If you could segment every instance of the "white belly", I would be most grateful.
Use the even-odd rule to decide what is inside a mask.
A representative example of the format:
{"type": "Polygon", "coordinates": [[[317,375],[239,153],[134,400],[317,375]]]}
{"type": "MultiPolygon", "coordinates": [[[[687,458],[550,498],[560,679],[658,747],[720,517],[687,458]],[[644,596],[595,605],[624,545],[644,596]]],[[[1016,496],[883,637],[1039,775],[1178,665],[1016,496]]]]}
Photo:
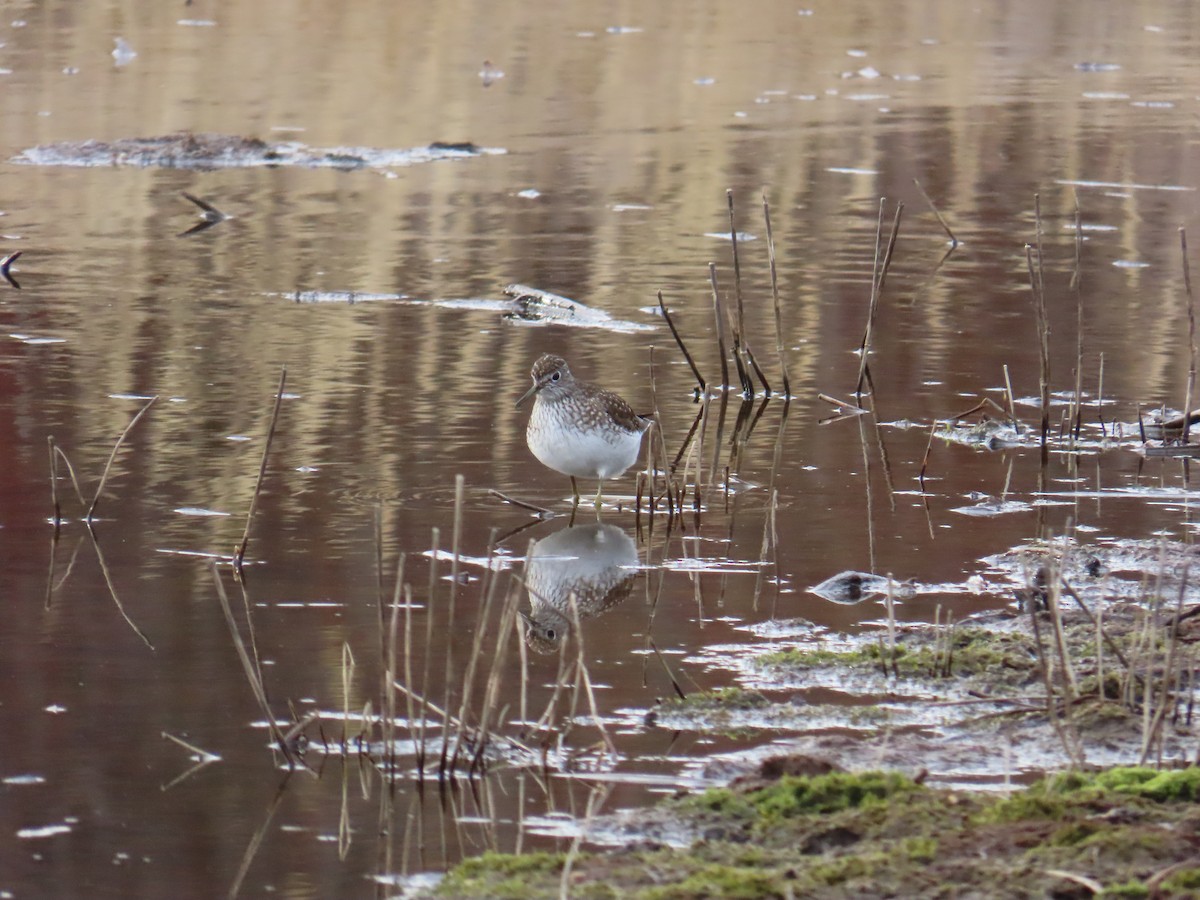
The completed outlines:
{"type": "Polygon", "coordinates": [[[537,459],[549,468],[572,477],[606,479],[620,476],[638,459],[643,432],[629,432],[617,429],[590,429],[578,430],[560,427],[553,417],[545,415],[539,404],[535,406],[527,431],[528,445],[537,459]]]}

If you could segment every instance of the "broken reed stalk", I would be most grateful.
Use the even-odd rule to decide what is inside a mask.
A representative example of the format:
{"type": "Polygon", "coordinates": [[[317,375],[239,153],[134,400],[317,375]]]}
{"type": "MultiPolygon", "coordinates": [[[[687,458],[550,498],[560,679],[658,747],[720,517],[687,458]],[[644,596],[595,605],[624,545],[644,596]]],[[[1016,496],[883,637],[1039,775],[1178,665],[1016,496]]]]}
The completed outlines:
{"type": "Polygon", "coordinates": [[[85,521],[89,522],[93,521],[94,515],[117,454],[123,442],[132,429],[158,398],[156,394],[133,417],[119,436],[114,445],[104,468],[94,496],[85,516],[85,521]]]}
{"type": "Polygon", "coordinates": [[[959,243],[956,237],[942,216],[931,198],[917,179],[913,177],[913,183],[931,209],[937,220],[949,238],[951,245],[951,249],[956,248],[959,243]]]}
{"type": "Polygon", "coordinates": [[[763,206],[774,312],[777,355],[781,371],[785,399],[790,400],[792,395],[784,348],[784,343],[780,296],[778,283],[776,258],[768,199],[764,188],[763,193],[763,206]]]}
{"type": "Polygon", "coordinates": [[[1049,403],[1050,367],[1048,329],[1044,296],[1040,274],[1040,259],[1036,270],[1034,265],[1032,245],[1026,244],[1025,249],[1028,269],[1034,300],[1039,343],[1040,374],[1039,378],[1041,415],[1041,444],[1045,448],[1049,435],[1049,403]]]}
{"type": "Polygon", "coordinates": [[[726,189],[730,224],[730,232],[734,270],[736,309],[736,315],[734,321],[734,355],[744,396],[753,396],[754,392],[753,384],[742,358],[743,352],[761,378],[761,374],[745,339],[743,297],[741,287],[740,265],[735,222],[733,194],[731,189],[726,189]]]}
{"type": "Polygon", "coordinates": [[[714,313],[716,321],[717,340],[721,363],[722,380],[721,384],[723,393],[730,387],[729,378],[724,316],[717,283],[716,264],[710,261],[709,266],[710,281],[712,290],[714,313]]]}
{"type": "Polygon", "coordinates": [[[734,271],[736,307],[736,326],[734,334],[735,347],[741,345],[741,337],[744,333],[744,307],[741,287],[740,268],[735,220],[733,192],[731,188],[726,190],[734,271]]]}
{"type": "Polygon", "coordinates": [[[281,373],[260,466],[258,475],[248,511],[246,524],[242,539],[235,550],[233,561],[235,572],[241,573],[246,550],[248,546],[251,527],[266,471],[270,449],[274,436],[286,382],[287,368],[285,364],[281,369],[281,373]]]}
{"type": "Polygon", "coordinates": [[[268,702],[263,683],[251,660],[233,615],[229,601],[216,563],[212,561],[210,565],[220,604],[240,662],[253,694],[266,721],[270,732],[288,763],[289,769],[294,769],[297,763],[284,736],[280,731],[268,702]]]}
{"type": "Polygon", "coordinates": [[[877,269],[873,269],[872,287],[869,305],[868,318],[860,348],[860,365],[855,394],[861,396],[864,384],[868,377],[868,358],[870,354],[874,323],[877,315],[879,300],[892,259],[904,207],[904,203],[898,203],[895,213],[892,228],[886,249],[880,261],[880,242],[882,234],[882,216],[886,198],[881,198],[879,218],[877,225],[877,236],[876,257],[877,269]]]}
{"type": "Polygon", "coordinates": [[[1008,365],[1004,363],[1003,368],[1005,383],[1008,413],[1011,423],[1015,430],[1018,426],[1018,424],[1015,412],[1015,400],[1012,389],[1010,375],[1008,365]]]}
{"type": "Polygon", "coordinates": [[[57,480],[58,476],[57,467],[56,447],[53,435],[47,437],[48,444],[50,479],[51,483],[52,508],[54,512],[53,519],[56,534],[61,524],[61,509],[57,494],[57,480]]]}
{"type": "Polygon", "coordinates": [[[698,391],[703,394],[706,390],[706,383],[678,331],[665,304],[661,289],[657,295],[660,310],[677,344],[684,356],[698,384],[698,391]]]}
{"type": "Polygon", "coordinates": [[[1193,296],[1191,287],[1189,262],[1187,252],[1186,229],[1180,226],[1179,231],[1184,279],[1187,302],[1189,353],[1189,367],[1186,385],[1181,438],[1182,443],[1188,444],[1190,435],[1190,418],[1195,388],[1197,361],[1196,329],[1193,296]]]}
{"type": "Polygon", "coordinates": [[[341,748],[344,756],[348,748],[348,735],[350,720],[350,713],[351,691],[356,663],[353,653],[348,642],[344,641],[342,650],[340,671],[341,675],[341,684],[343,696],[343,729],[341,741],[341,748]]]}
{"type": "MultiPolygon", "coordinates": [[[[53,454],[57,459],[61,459],[66,468],[80,504],[81,509],[86,505],[80,485],[73,466],[64,451],[57,444],[52,436],[48,438],[51,445],[53,454]]],[[[56,476],[57,472],[57,465],[52,462],[52,471],[56,476]]],[[[52,493],[56,492],[55,488],[52,484],[52,493]]],[[[57,500],[55,502],[57,506],[57,500]]]]}

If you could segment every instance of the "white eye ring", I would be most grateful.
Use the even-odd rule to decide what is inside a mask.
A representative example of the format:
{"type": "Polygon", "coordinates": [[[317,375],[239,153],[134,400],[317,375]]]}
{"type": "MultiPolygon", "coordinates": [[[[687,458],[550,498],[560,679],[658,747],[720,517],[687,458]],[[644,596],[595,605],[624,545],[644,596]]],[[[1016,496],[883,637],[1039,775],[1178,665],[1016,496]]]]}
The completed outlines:
{"type": "Polygon", "coordinates": [[[556,382],[560,380],[561,374],[559,371],[556,371],[551,374],[550,379],[552,382],[556,382]]]}

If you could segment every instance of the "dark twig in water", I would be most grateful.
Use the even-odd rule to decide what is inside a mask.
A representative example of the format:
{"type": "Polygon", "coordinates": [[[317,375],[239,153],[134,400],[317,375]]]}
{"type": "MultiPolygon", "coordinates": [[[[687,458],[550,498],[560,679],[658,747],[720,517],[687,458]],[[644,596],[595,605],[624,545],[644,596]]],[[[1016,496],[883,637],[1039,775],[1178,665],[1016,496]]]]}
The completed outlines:
{"type": "Polygon", "coordinates": [[[676,342],[684,356],[696,379],[700,393],[704,393],[706,389],[706,384],[678,331],[665,304],[661,289],[657,295],[660,310],[676,342]]]}
{"type": "Polygon", "coordinates": [[[22,255],[23,251],[16,251],[3,257],[0,261],[0,275],[14,288],[19,290],[22,288],[10,271],[11,265],[22,255]]]}
{"type": "Polygon", "coordinates": [[[136,424],[155,402],[158,396],[151,398],[131,420],[122,432],[114,445],[103,471],[93,499],[85,516],[85,521],[90,523],[93,519],[95,512],[115,458],[124,440],[136,424]]]}
{"type": "Polygon", "coordinates": [[[243,536],[236,548],[233,557],[233,565],[236,572],[241,573],[245,554],[249,542],[250,530],[267,468],[269,454],[275,431],[286,382],[287,370],[286,365],[281,368],[281,375],[276,394],[266,440],[260,463],[259,471],[249,508],[243,536]]]}
{"type": "MultiPolygon", "coordinates": [[[[887,246],[877,271],[873,271],[873,277],[867,324],[860,347],[860,367],[856,387],[856,394],[861,396],[864,384],[868,377],[868,360],[871,350],[872,335],[880,298],[891,263],[905,204],[899,202],[896,209],[892,228],[887,246]]],[[[877,235],[876,260],[879,260],[879,247],[878,242],[881,236],[882,214],[886,198],[881,198],[879,228],[877,235]]]]}
{"type": "Polygon", "coordinates": [[[932,200],[919,181],[914,177],[913,182],[917,189],[925,200],[941,226],[949,238],[952,249],[958,246],[959,242],[932,200]]]}
{"type": "MultiPolygon", "coordinates": [[[[1190,271],[1187,250],[1186,228],[1179,227],[1182,263],[1187,302],[1188,328],[1189,366],[1185,392],[1184,411],[1191,410],[1195,390],[1197,353],[1195,315],[1193,297],[1190,279],[1190,271]]],[[[1182,428],[1181,443],[1188,444],[1190,431],[1190,422],[1182,428]]]]}
{"type": "Polygon", "coordinates": [[[770,214],[765,188],[763,194],[763,206],[774,311],[777,354],[782,375],[783,391],[786,399],[790,399],[792,395],[784,348],[784,343],[780,296],[778,284],[776,258],[770,214]]]}
{"type": "Polygon", "coordinates": [[[542,518],[552,518],[557,514],[552,511],[535,505],[509,496],[495,489],[489,489],[488,494],[495,497],[503,502],[534,512],[538,516],[542,518]]]}

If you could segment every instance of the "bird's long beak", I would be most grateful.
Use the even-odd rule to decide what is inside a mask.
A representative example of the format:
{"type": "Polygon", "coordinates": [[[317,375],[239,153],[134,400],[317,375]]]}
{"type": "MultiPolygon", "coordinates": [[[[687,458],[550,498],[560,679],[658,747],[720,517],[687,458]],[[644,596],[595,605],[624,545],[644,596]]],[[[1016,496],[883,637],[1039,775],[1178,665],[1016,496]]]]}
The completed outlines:
{"type": "Polygon", "coordinates": [[[535,394],[536,394],[540,387],[539,383],[534,383],[516,402],[514,408],[518,408],[528,399],[535,394]]]}

